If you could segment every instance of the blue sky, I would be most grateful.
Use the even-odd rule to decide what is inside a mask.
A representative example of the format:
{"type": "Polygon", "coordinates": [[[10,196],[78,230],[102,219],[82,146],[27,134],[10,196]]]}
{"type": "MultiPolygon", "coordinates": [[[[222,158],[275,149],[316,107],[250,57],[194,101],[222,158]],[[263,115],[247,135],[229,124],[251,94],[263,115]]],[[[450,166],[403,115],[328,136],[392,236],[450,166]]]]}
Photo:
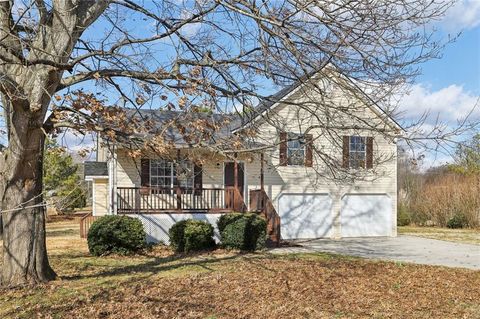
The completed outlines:
{"type": "MultiPolygon", "coordinates": [[[[416,80],[409,95],[402,97],[400,103],[401,109],[406,112],[405,116],[412,119],[417,118],[427,109],[431,112],[430,118],[425,125],[433,123],[438,115],[441,120],[453,122],[464,117],[476,104],[480,103],[480,0],[462,0],[450,9],[446,16],[434,25],[445,38],[449,34],[454,35],[461,32],[459,38],[454,42],[448,45],[439,59],[433,59],[421,65],[421,74],[416,80]]],[[[436,153],[429,152],[427,156],[424,167],[439,165],[451,160],[450,155],[443,153],[436,153]]],[[[480,104],[471,115],[470,119],[480,121],[480,104]]]]}
{"type": "Polygon", "coordinates": [[[450,85],[455,84],[462,86],[465,90],[470,91],[475,94],[480,95],[480,25],[471,29],[465,30],[460,36],[457,41],[449,45],[445,50],[441,59],[436,59],[425,63],[422,67],[423,74],[416,80],[420,83],[429,83],[434,91],[450,85]]]}

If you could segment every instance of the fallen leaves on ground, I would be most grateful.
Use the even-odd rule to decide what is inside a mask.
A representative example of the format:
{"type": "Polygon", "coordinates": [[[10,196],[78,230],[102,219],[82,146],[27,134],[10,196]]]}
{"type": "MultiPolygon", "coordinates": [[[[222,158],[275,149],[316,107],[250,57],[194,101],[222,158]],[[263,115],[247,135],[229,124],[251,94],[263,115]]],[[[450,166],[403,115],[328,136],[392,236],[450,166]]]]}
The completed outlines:
{"type": "Polygon", "coordinates": [[[266,253],[252,254],[240,254],[236,252],[221,251],[192,255],[174,255],[167,247],[158,247],[145,255],[128,257],[114,256],[100,258],[88,256],[84,244],[72,239],[70,248],[54,242],[68,242],[67,238],[53,237],[47,242],[56,248],[50,258],[61,279],[39,287],[0,291],[0,318],[22,317],[27,318],[198,318],[480,318],[480,271],[387,262],[377,262],[324,254],[306,254],[275,256],[266,253]]]}

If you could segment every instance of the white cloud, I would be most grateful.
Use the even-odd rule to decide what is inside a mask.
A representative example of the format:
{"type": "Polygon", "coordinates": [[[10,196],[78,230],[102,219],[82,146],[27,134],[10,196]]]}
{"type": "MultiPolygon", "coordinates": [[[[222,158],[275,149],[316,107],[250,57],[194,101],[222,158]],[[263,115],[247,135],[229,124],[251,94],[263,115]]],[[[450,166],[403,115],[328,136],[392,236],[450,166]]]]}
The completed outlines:
{"type": "Polygon", "coordinates": [[[84,136],[80,134],[75,133],[70,130],[66,130],[64,133],[58,136],[57,140],[59,144],[67,148],[67,149],[78,162],[81,162],[85,160],[95,160],[95,155],[94,151],[95,145],[95,139],[93,135],[89,133],[84,136]],[[80,158],[79,153],[86,149],[90,151],[86,158],[80,158]]]}
{"type": "Polygon", "coordinates": [[[440,23],[442,27],[447,31],[452,32],[457,32],[463,30],[472,29],[480,25],[480,0],[461,0],[452,7],[447,11],[446,15],[440,23]]]}
{"type": "Polygon", "coordinates": [[[434,166],[441,165],[452,161],[452,155],[456,145],[453,141],[459,142],[468,138],[473,133],[468,130],[464,130],[459,127],[457,121],[464,119],[467,115],[470,122],[480,121],[480,105],[478,105],[480,96],[466,90],[460,85],[453,84],[435,91],[429,86],[425,84],[416,84],[411,87],[408,94],[399,98],[399,111],[402,111],[403,118],[406,123],[418,124],[412,127],[408,128],[407,136],[420,139],[413,143],[416,149],[414,157],[422,154],[425,156],[422,167],[424,169],[434,166]],[[436,141],[424,138],[428,136],[438,136],[440,129],[442,133],[450,132],[449,141],[436,141]],[[420,123],[416,122],[428,111],[428,115],[424,121],[420,123]],[[437,119],[441,124],[437,123],[437,119]]]}
{"type": "Polygon", "coordinates": [[[465,118],[469,113],[473,111],[469,118],[472,119],[480,119],[480,108],[473,109],[477,104],[480,97],[466,90],[461,86],[454,84],[436,91],[433,91],[428,85],[422,84],[416,84],[411,87],[409,94],[403,96],[400,100],[400,110],[404,112],[404,116],[408,119],[418,119],[426,112],[430,112],[430,117],[436,120],[437,114],[441,120],[451,122],[465,118]]]}

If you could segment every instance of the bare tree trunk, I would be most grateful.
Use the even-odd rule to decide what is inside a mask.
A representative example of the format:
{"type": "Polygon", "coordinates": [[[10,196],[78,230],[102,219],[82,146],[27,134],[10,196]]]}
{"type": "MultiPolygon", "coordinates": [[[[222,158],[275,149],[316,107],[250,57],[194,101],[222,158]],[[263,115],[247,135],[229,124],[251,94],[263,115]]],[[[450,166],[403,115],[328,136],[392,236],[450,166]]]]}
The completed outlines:
{"type": "Polygon", "coordinates": [[[56,275],[49,264],[46,250],[45,229],[45,209],[42,196],[42,168],[43,148],[45,137],[41,129],[41,122],[40,117],[36,117],[29,113],[30,116],[20,117],[13,121],[13,126],[10,143],[1,161],[4,165],[1,173],[0,190],[3,224],[3,263],[1,281],[2,286],[14,286],[44,282],[54,279],[56,275]]]}

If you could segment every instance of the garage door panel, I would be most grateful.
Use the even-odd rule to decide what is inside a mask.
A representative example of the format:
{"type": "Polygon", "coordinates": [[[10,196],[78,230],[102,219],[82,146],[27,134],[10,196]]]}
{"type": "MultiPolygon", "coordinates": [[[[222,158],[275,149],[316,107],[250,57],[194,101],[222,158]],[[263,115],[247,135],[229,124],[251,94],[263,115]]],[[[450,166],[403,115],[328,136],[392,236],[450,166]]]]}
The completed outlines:
{"type": "Polygon", "coordinates": [[[356,194],[352,195],[347,195],[342,199],[341,220],[341,231],[342,237],[386,236],[390,236],[391,232],[392,204],[390,196],[382,194],[356,194]]]}
{"type": "Polygon", "coordinates": [[[332,201],[329,195],[325,194],[282,194],[279,200],[279,213],[281,220],[281,230],[282,238],[287,239],[292,239],[296,238],[303,239],[311,238],[330,237],[332,226],[332,215],[331,213],[332,201]]]}

